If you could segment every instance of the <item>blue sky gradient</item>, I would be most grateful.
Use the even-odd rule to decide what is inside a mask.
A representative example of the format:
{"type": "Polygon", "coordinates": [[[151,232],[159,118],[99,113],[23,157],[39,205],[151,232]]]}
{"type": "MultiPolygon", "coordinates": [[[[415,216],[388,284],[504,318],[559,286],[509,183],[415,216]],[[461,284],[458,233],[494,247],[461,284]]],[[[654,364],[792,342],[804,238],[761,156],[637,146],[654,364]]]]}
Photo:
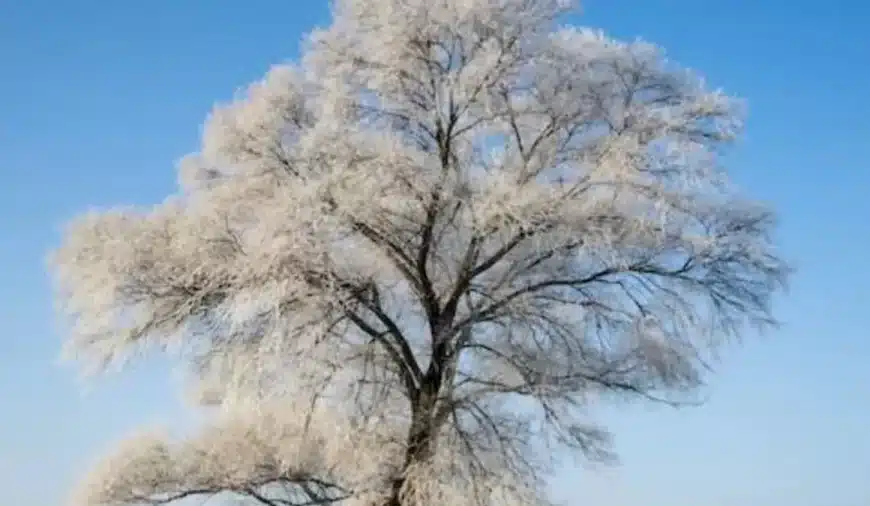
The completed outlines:
{"type": "MultiPolygon", "coordinates": [[[[870,242],[870,176],[866,155],[870,140],[870,30],[870,3],[850,0],[804,1],[588,0],[578,23],[600,27],[619,37],[641,37],[664,46],[675,61],[703,72],[711,84],[747,99],[750,114],[746,135],[731,158],[734,178],[751,194],[772,203],[781,212],[781,251],[799,268],[789,295],[780,299],[777,312],[786,326],[761,339],[748,335],[745,345],[730,352],[710,386],[710,402],[705,407],[675,411],[659,407],[625,407],[601,413],[616,434],[623,465],[611,470],[564,469],[555,480],[556,493],[573,504],[612,506],[868,506],[870,500],[870,344],[867,339],[870,270],[862,259],[870,242]]],[[[0,319],[0,504],[60,505],[67,489],[100,452],[141,423],[188,423],[167,364],[155,359],[88,385],[77,382],[75,369],[57,363],[61,338],[55,324],[43,257],[59,238],[60,224],[90,206],[157,202],[175,188],[174,161],[197,146],[199,127],[214,101],[229,99],[236,89],[261,76],[270,64],[295,58],[302,33],[329,20],[326,2],[311,0],[155,0],[144,2],[32,0],[0,2],[0,319]]]]}

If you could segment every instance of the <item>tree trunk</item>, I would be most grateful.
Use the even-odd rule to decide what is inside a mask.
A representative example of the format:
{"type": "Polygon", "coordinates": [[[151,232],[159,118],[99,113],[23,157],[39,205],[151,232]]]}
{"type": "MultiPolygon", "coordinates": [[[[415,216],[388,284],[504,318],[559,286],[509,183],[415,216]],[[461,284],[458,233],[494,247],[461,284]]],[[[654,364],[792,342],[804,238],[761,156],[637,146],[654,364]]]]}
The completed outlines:
{"type": "MultiPolygon", "coordinates": [[[[409,504],[402,501],[402,490],[406,483],[406,477],[405,473],[411,466],[428,461],[433,457],[437,443],[437,434],[439,427],[435,419],[436,408],[444,379],[444,372],[455,358],[451,358],[448,353],[449,338],[442,335],[443,325],[437,325],[432,327],[433,343],[432,357],[428,368],[422,379],[420,386],[411,402],[412,419],[407,439],[407,446],[401,474],[394,480],[390,498],[385,506],[423,506],[414,504],[409,504]]],[[[450,314],[448,321],[453,321],[450,314]]]]}
{"type": "Polygon", "coordinates": [[[407,439],[407,448],[401,474],[394,480],[390,497],[385,506],[421,506],[406,503],[402,501],[402,490],[406,482],[405,472],[413,465],[427,461],[433,456],[436,443],[436,433],[437,429],[434,425],[434,414],[437,396],[437,390],[433,389],[434,383],[424,382],[419,396],[413,404],[412,409],[413,413],[412,420],[407,439]]]}

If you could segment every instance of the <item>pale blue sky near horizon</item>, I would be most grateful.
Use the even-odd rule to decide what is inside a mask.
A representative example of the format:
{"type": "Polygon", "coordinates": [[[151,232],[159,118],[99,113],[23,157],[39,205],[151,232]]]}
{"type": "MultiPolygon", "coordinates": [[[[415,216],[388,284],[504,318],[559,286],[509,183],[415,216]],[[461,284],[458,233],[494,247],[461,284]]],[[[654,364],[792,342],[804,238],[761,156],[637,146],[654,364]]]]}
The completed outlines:
{"type": "MultiPolygon", "coordinates": [[[[554,481],[555,492],[570,503],[609,506],[870,506],[870,342],[865,338],[870,270],[862,259],[870,245],[870,177],[866,154],[870,139],[870,30],[870,4],[856,0],[794,1],[588,0],[576,23],[595,26],[622,38],[641,37],[664,46],[673,59],[704,74],[712,85],[747,99],[749,114],[746,134],[731,157],[732,175],[747,193],[775,205],[781,217],[779,247],[798,269],[789,293],[778,300],[777,311],[785,326],[759,340],[753,336],[729,353],[712,380],[707,405],[678,411],[644,406],[609,410],[601,416],[614,431],[623,465],[609,470],[562,469],[554,481]]],[[[214,101],[229,99],[237,89],[260,77],[270,64],[295,58],[302,34],[329,19],[326,1],[278,0],[153,0],[149,2],[0,0],[0,300],[0,500],[0,504],[60,505],[73,482],[107,446],[143,423],[187,421],[166,365],[158,359],[82,387],[73,367],[57,365],[61,336],[56,328],[44,259],[67,218],[92,206],[156,202],[175,189],[174,161],[196,148],[200,126],[214,101]]]]}

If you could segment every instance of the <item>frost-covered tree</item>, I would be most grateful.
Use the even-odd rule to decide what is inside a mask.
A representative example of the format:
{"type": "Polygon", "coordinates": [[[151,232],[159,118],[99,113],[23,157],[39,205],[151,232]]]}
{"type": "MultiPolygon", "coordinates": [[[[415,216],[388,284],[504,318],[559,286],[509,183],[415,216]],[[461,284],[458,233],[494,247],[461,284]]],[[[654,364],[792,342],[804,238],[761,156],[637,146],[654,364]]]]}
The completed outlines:
{"type": "Polygon", "coordinates": [[[179,192],[154,208],[96,211],[76,219],[52,259],[61,305],[70,322],[69,354],[96,372],[154,348],[179,354],[197,401],[213,414],[213,424],[184,440],[152,433],[130,440],[86,479],[77,498],[84,505],[164,504],[194,496],[231,498],[269,506],[337,503],[351,505],[546,504],[543,482],[555,456],[567,449],[591,459],[610,459],[609,434],[589,419],[588,408],[615,399],[684,402],[698,393],[707,364],[721,345],[751,325],[771,325],[770,301],[788,274],[769,242],[773,215],[761,205],[741,198],[724,175],[719,154],[741,130],[738,104],[665,59],[658,47],[642,42],[619,42],[592,30],[556,25],[568,6],[564,0],[337,0],[331,26],[311,33],[299,64],[276,66],[234,102],[218,106],[206,122],[200,150],[181,161],[179,192]]]}

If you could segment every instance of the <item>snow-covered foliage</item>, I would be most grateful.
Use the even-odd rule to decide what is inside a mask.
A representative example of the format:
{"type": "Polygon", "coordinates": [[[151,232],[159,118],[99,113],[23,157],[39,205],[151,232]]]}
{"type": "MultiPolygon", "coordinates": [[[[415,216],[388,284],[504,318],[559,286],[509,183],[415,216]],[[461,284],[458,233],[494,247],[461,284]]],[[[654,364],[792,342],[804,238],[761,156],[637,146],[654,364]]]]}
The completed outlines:
{"type": "Polygon", "coordinates": [[[740,104],[667,61],[659,48],[644,42],[621,42],[586,28],[558,27],[557,20],[570,6],[561,0],[336,0],[332,26],[312,32],[298,65],[277,65],[233,103],[217,106],[206,122],[201,148],[180,163],[178,193],[152,208],[97,211],[74,220],[52,261],[60,303],[71,324],[67,352],[93,372],[122,363],[151,348],[172,351],[190,366],[189,380],[199,402],[220,408],[213,427],[177,443],[153,434],[132,440],[95,470],[76,496],[84,506],[160,504],[195,495],[230,497],[273,506],[323,503],[403,505],[545,504],[542,481],[550,463],[540,448],[569,448],[595,459],[611,458],[608,432],[590,422],[586,411],[601,399],[684,400],[701,386],[703,366],[720,345],[749,326],[771,324],[770,300],[788,274],[769,243],[773,215],[764,207],[741,197],[728,181],[717,156],[741,131],[740,104]]]}

